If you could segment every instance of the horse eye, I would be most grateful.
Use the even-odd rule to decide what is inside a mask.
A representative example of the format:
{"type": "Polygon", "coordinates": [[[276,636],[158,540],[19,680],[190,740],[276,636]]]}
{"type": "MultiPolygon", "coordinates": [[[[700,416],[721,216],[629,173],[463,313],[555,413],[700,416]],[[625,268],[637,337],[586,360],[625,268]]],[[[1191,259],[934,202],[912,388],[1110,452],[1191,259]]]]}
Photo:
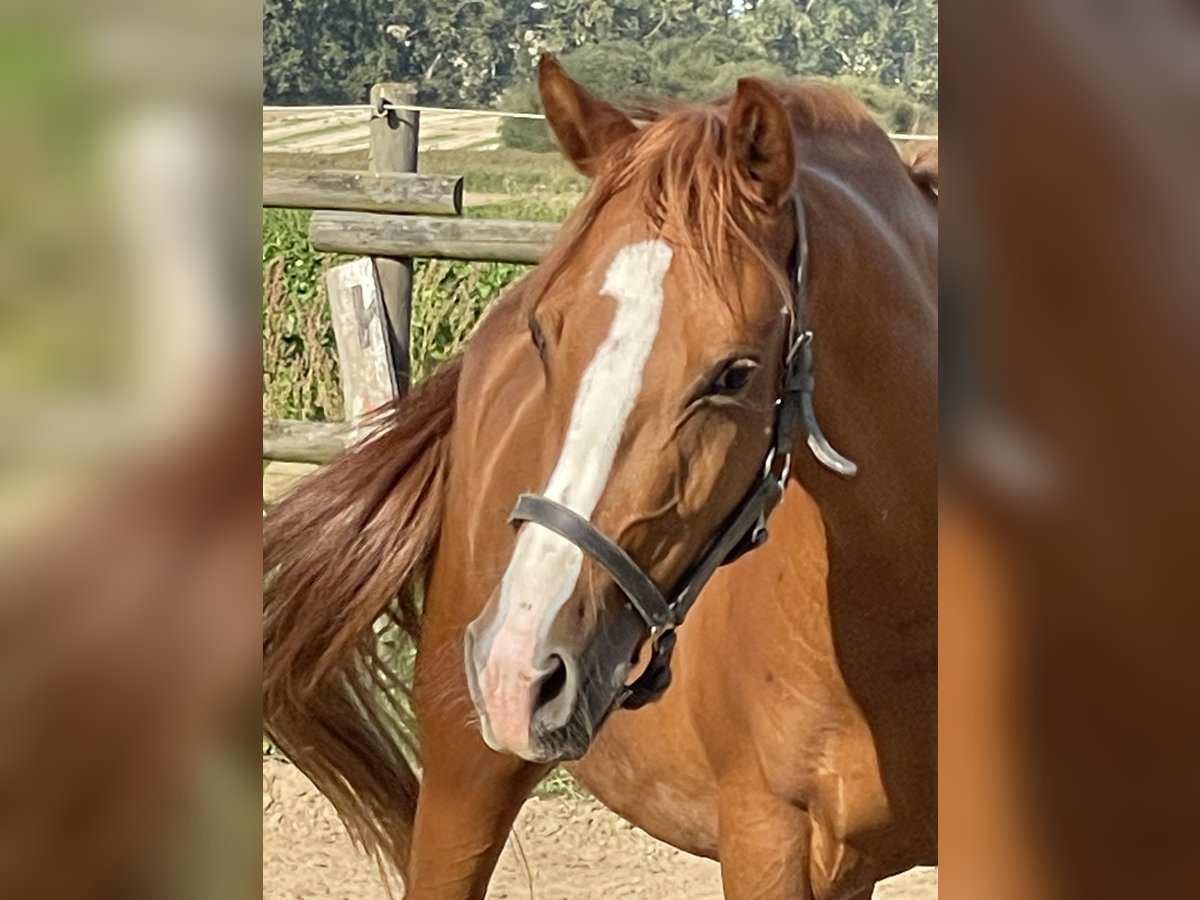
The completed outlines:
{"type": "Polygon", "coordinates": [[[726,363],[716,377],[712,381],[707,392],[710,395],[720,395],[727,396],[737,394],[746,388],[758,366],[757,362],[751,359],[736,359],[726,363]]]}

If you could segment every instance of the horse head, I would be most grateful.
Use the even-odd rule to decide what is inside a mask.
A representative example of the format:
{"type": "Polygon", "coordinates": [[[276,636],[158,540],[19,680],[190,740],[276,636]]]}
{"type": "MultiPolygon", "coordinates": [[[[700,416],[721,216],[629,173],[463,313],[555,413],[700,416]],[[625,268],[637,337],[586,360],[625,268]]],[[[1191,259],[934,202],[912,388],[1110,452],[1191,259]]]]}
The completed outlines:
{"type": "MultiPolygon", "coordinates": [[[[458,422],[470,445],[474,478],[479,541],[498,540],[478,519],[511,509],[521,493],[543,497],[607,539],[667,595],[703,554],[761,476],[772,442],[789,338],[794,327],[790,267],[796,263],[795,154],[788,112],[764,82],[744,78],[728,107],[685,107],[653,117],[642,127],[571,80],[553,59],[544,59],[538,73],[544,109],[565,155],[593,184],[542,264],[497,314],[489,315],[465,357],[458,422]]],[[[466,676],[484,738],[492,748],[534,761],[579,757],[621,697],[651,633],[645,617],[591,552],[539,521],[517,521],[497,584],[465,633],[466,676]]]]}

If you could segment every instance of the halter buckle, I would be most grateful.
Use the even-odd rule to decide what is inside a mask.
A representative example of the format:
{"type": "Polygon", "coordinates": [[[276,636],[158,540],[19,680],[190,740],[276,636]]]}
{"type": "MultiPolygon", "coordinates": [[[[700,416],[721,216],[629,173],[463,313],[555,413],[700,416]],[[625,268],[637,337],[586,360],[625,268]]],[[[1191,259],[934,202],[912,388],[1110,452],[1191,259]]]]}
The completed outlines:
{"type": "Polygon", "coordinates": [[[798,334],[791,344],[787,354],[786,361],[789,366],[796,360],[800,352],[805,346],[813,341],[814,335],[811,329],[805,329],[798,334]]]}
{"type": "Polygon", "coordinates": [[[638,709],[660,698],[669,685],[672,677],[670,663],[676,639],[676,632],[674,626],[660,626],[651,630],[651,656],[646,668],[634,682],[624,687],[615,704],[615,708],[638,709]]]}
{"type": "Polygon", "coordinates": [[[773,479],[782,491],[786,488],[792,465],[792,454],[790,450],[778,455],[775,447],[771,447],[768,452],[764,466],[763,474],[765,479],[773,479]],[[778,472],[775,471],[775,462],[778,457],[782,463],[778,472]]]}
{"type": "Polygon", "coordinates": [[[766,543],[769,537],[769,531],[767,527],[767,514],[765,510],[760,513],[756,522],[750,534],[749,541],[751,548],[756,548],[766,543]]]}

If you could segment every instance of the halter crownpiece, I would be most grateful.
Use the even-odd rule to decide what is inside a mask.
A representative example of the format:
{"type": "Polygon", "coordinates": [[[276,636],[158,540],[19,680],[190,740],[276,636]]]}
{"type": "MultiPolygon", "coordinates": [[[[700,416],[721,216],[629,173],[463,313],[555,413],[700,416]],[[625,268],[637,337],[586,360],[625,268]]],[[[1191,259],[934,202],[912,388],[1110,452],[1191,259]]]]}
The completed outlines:
{"type": "Polygon", "coordinates": [[[849,478],[857,474],[857,465],[834,449],[819,426],[813,404],[813,332],[806,327],[808,240],[803,202],[798,194],[794,200],[797,228],[795,287],[781,390],[776,402],[773,440],[764,463],[762,475],[668,597],[626,552],[579,513],[541,495],[522,493],[509,517],[509,522],[533,522],[553,532],[573,544],[609,573],[651,632],[652,658],[643,673],[620,693],[613,708],[638,708],[660,697],[670,683],[670,660],[679,626],[716,569],[764,543],[768,536],[766,522],[781,500],[789,477],[794,442],[802,431],[816,460],[832,471],[849,478]]]}

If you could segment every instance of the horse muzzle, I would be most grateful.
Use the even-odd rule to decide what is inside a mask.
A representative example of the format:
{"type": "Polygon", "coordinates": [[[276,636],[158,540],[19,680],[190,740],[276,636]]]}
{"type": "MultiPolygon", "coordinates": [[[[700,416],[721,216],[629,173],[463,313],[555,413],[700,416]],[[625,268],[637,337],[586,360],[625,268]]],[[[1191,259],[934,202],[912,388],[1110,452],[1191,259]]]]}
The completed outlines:
{"type": "Polygon", "coordinates": [[[477,621],[468,627],[464,640],[464,659],[468,687],[484,741],[491,749],[541,764],[578,758],[586,753],[598,728],[621,696],[629,666],[627,650],[616,656],[611,648],[587,642],[577,650],[559,645],[543,647],[535,642],[509,647],[506,634],[486,635],[486,629],[477,621]]]}

